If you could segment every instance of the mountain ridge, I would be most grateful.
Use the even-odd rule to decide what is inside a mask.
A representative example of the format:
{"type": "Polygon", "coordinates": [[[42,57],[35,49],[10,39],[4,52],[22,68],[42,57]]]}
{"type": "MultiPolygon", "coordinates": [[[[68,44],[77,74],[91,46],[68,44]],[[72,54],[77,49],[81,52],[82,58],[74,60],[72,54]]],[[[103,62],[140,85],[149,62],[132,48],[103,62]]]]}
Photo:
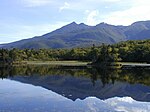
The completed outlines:
{"type": "Polygon", "coordinates": [[[32,38],[26,39],[6,44],[0,44],[0,48],[9,48],[7,49],[16,48],[23,49],[27,48],[30,49],[51,48],[68,48],[83,47],[92,46],[93,44],[97,45],[101,45],[102,43],[109,44],[113,44],[122,41],[131,40],[135,40],[150,39],[150,21],[139,21],[127,26],[118,25],[114,25],[108,24],[103,22],[94,26],[90,26],[83,23],[78,24],[75,22],[73,22],[62,27],[46,34],[40,36],[36,36],[32,38]]]}

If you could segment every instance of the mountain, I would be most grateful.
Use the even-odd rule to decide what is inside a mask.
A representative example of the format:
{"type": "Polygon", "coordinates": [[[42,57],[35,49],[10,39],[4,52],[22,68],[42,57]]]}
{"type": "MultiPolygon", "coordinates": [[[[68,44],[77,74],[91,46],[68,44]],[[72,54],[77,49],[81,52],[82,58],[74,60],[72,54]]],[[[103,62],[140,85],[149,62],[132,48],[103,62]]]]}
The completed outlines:
{"type": "Polygon", "coordinates": [[[139,21],[141,22],[136,22],[132,24],[124,29],[124,33],[126,36],[127,40],[139,40],[146,39],[150,39],[150,21],[139,21]]]}
{"type": "Polygon", "coordinates": [[[97,45],[99,45],[103,43],[109,44],[113,44],[122,41],[131,40],[135,40],[150,39],[150,21],[138,21],[140,22],[136,22],[128,26],[117,26],[104,23],[101,23],[95,26],[90,26],[83,24],[85,23],[78,24],[74,22],[71,23],[56,30],[49,33],[45,34],[41,36],[37,36],[32,38],[22,40],[6,44],[0,45],[0,48],[18,48],[22,49],[27,48],[32,49],[32,48],[36,49],[43,48],[66,48],[83,47],[90,46],[94,44],[97,45]]]}

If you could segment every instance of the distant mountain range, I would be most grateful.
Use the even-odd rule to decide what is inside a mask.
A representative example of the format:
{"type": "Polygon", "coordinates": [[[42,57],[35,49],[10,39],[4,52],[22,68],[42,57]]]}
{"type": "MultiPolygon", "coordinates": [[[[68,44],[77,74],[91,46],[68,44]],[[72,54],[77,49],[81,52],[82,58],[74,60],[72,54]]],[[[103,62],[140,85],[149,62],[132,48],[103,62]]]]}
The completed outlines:
{"type": "Polygon", "coordinates": [[[2,44],[1,43],[0,48],[17,48],[22,49],[27,48],[31,49],[50,48],[68,48],[81,47],[85,47],[93,45],[93,44],[98,45],[103,44],[101,43],[112,44],[122,41],[131,40],[135,40],[150,39],[150,21],[138,21],[140,22],[136,22],[128,26],[116,26],[105,23],[101,23],[95,26],[90,26],[83,24],[85,23],[78,24],[74,22],[71,23],[56,30],[49,33],[45,34],[41,36],[37,36],[32,38],[22,40],[6,44],[2,44]]]}

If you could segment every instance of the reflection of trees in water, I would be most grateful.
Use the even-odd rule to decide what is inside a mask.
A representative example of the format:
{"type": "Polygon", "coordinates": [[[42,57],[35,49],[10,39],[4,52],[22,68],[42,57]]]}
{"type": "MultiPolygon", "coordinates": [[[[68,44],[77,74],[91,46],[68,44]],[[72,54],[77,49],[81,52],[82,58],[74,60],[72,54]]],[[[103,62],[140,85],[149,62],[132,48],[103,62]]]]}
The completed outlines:
{"type": "Polygon", "coordinates": [[[4,66],[6,67],[0,67],[0,77],[2,78],[6,78],[16,76],[30,76],[35,75],[39,76],[52,75],[61,75],[65,76],[69,75],[75,77],[83,77],[90,78],[94,86],[98,79],[100,79],[103,84],[103,86],[110,83],[114,84],[117,81],[133,83],[139,83],[147,85],[150,85],[150,70],[148,69],[139,69],[121,70],[121,69],[99,68],[93,67],[95,68],[79,67],[75,67],[61,66],[63,67],[57,66],[37,66],[31,65],[33,66],[16,66],[10,67],[4,66]]]}
{"type": "Polygon", "coordinates": [[[55,66],[35,66],[31,65],[33,66],[19,66],[5,67],[1,67],[0,70],[0,77],[2,78],[6,78],[12,76],[11,74],[13,74],[13,76],[29,76],[36,75],[40,76],[49,75],[69,75],[77,77],[84,76],[82,77],[86,76],[85,77],[87,76],[88,78],[89,74],[85,68],[86,67],[67,67],[63,66],[65,67],[55,66]]]}
{"type": "Polygon", "coordinates": [[[96,83],[94,82],[98,79],[101,79],[101,81],[103,84],[104,87],[105,85],[110,83],[114,84],[116,79],[117,79],[118,76],[121,71],[120,69],[116,69],[104,68],[94,67],[96,68],[91,69],[91,71],[88,71],[92,74],[91,78],[94,85],[96,83]]]}
{"type": "Polygon", "coordinates": [[[150,85],[150,69],[129,69],[131,70],[126,70],[122,71],[120,77],[119,75],[120,81],[126,81],[133,84],[136,83],[140,83],[146,85],[150,85]]]}
{"type": "Polygon", "coordinates": [[[93,76],[91,78],[93,83],[96,83],[93,81],[97,81],[94,79],[101,79],[101,81],[103,84],[104,87],[105,85],[110,83],[114,84],[117,81],[123,82],[127,82],[133,84],[138,83],[146,85],[150,85],[150,69],[122,69],[124,70],[120,69],[116,69],[104,68],[100,68],[96,67],[98,68],[93,68],[91,72],[90,70],[91,75],[93,72],[93,76]]]}
{"type": "Polygon", "coordinates": [[[0,78],[4,79],[2,78],[8,78],[9,76],[12,77],[13,76],[12,73],[11,67],[7,66],[3,67],[0,67],[0,78]]]}

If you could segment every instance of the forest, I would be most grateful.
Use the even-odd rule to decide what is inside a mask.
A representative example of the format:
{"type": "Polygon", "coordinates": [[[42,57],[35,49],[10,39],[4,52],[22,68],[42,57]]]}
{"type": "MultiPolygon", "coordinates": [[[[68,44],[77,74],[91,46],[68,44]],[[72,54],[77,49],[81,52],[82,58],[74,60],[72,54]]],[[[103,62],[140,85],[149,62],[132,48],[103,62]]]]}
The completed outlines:
{"type": "Polygon", "coordinates": [[[102,44],[101,46],[97,46],[93,45],[94,46],[86,48],[82,48],[62,49],[18,49],[14,48],[10,49],[0,49],[0,62],[3,63],[10,63],[26,61],[46,61],[69,60],[88,61],[95,63],[108,62],[141,62],[150,63],[150,40],[139,40],[137,41],[131,41],[121,42],[116,44],[108,45],[102,44]]]}

